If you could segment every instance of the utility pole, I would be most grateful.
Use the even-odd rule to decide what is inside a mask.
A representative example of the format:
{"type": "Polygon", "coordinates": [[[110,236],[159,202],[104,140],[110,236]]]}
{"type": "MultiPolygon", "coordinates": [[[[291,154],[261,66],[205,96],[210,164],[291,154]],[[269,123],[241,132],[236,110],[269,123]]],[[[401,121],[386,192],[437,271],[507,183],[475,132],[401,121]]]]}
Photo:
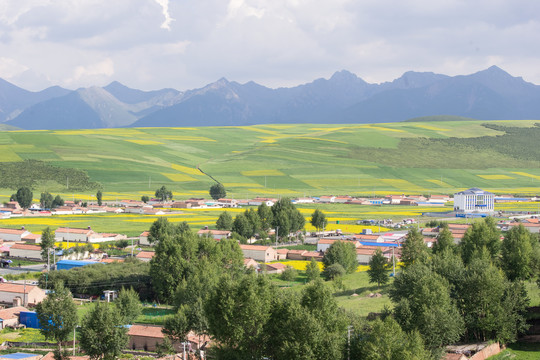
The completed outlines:
{"type": "Polygon", "coordinates": [[[23,307],[26,307],[26,279],[24,280],[23,295],[23,307]]]}
{"type": "Polygon", "coordinates": [[[276,229],[276,252],[277,250],[278,236],[279,226],[277,226],[276,229]]]}

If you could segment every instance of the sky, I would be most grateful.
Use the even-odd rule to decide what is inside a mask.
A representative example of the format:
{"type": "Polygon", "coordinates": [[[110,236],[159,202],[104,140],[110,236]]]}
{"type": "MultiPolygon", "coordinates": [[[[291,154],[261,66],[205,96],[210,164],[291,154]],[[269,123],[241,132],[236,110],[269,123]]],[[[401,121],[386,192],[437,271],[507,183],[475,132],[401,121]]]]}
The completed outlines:
{"type": "Polygon", "coordinates": [[[370,83],[390,82],[407,71],[427,71],[449,75],[466,75],[497,65],[512,75],[522,77],[527,81],[540,85],[540,0],[222,0],[1,0],[0,5],[0,78],[28,90],[37,91],[56,84],[69,89],[93,86],[104,86],[115,80],[129,87],[145,90],[168,88],[184,90],[202,87],[223,77],[242,83],[253,81],[272,88],[293,86],[329,77],[336,71],[348,70],[370,83]]]}

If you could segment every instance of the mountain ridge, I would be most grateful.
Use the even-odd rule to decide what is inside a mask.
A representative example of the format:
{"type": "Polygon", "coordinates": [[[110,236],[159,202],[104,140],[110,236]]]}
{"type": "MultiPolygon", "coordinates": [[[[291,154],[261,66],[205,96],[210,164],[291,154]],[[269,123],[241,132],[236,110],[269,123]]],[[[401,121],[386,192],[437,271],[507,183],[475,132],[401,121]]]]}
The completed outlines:
{"type": "Polygon", "coordinates": [[[83,88],[71,91],[56,86],[37,92],[30,92],[0,79],[0,123],[26,129],[48,129],[114,127],[132,127],[217,126],[298,123],[365,123],[402,121],[418,117],[444,115],[474,118],[482,120],[515,119],[540,119],[540,86],[525,81],[520,77],[514,77],[495,65],[472,74],[451,76],[429,72],[408,71],[393,81],[376,84],[369,83],[347,70],[336,71],[330,78],[319,78],[307,83],[287,88],[270,88],[251,81],[242,84],[223,77],[200,88],[181,91],[171,88],[149,91],[133,89],[115,81],[103,87],[83,88]]]}

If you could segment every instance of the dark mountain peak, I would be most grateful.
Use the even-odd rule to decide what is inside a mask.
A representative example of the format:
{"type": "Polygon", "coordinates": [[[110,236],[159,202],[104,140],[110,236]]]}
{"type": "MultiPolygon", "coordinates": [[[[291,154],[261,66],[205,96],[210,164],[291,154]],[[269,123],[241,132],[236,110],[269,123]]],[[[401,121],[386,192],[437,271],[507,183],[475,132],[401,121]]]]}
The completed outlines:
{"type": "Polygon", "coordinates": [[[340,82],[351,81],[355,81],[359,80],[363,81],[362,79],[358,78],[355,74],[350,72],[346,70],[342,70],[334,73],[329,80],[332,81],[340,82]]]}
{"type": "Polygon", "coordinates": [[[392,87],[403,89],[409,89],[422,87],[430,85],[433,83],[443,79],[448,78],[448,76],[434,73],[432,72],[426,72],[406,71],[400,78],[396,79],[390,83],[382,84],[392,87]]]}
{"type": "Polygon", "coordinates": [[[484,70],[479,71],[469,76],[476,77],[487,78],[487,77],[491,78],[504,79],[514,78],[514,77],[510,75],[510,74],[499,67],[495,65],[494,65],[484,70]]]}

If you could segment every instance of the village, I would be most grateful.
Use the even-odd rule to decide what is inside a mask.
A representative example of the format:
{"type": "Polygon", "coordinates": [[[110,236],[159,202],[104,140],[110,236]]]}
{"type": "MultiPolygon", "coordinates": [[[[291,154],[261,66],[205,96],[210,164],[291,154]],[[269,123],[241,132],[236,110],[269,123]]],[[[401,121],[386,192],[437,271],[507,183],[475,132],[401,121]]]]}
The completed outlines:
{"type": "MultiPolygon", "coordinates": [[[[29,271],[40,272],[68,270],[95,264],[121,263],[131,256],[143,262],[150,262],[155,255],[153,247],[157,244],[149,240],[149,231],[144,231],[136,238],[112,232],[108,233],[95,232],[91,227],[83,228],[57,227],[54,231],[54,247],[46,252],[46,258],[41,243],[41,235],[30,232],[23,225],[20,229],[0,228],[1,274],[29,271]],[[123,255],[110,255],[98,245],[123,241],[124,245],[123,255]]],[[[404,219],[395,231],[379,233],[369,230],[358,233],[344,233],[340,231],[320,231],[307,234],[302,243],[312,244],[313,248],[305,249],[296,242],[294,233],[288,234],[286,244],[280,242],[270,245],[261,245],[256,235],[239,245],[244,258],[244,267],[262,274],[281,274],[291,267],[287,261],[322,262],[326,252],[336,242],[348,243],[354,247],[357,265],[368,265],[377,252],[381,253],[393,267],[394,275],[396,263],[400,263],[403,246],[410,228],[416,228],[422,236],[425,246],[432,249],[443,227],[429,225],[429,219],[421,226],[415,219],[404,219]]],[[[77,214],[83,216],[95,213],[127,213],[151,215],[164,215],[185,209],[200,207],[234,208],[265,205],[271,207],[279,199],[267,198],[255,198],[250,200],[220,199],[216,200],[192,199],[181,201],[161,202],[152,198],[148,202],[123,200],[101,205],[91,204],[83,207],[73,201],[66,201],[64,205],[53,210],[41,209],[38,203],[25,210],[16,202],[7,202],[0,210],[4,217],[60,216],[77,214]]],[[[499,196],[474,188],[450,196],[434,195],[427,198],[420,195],[391,195],[378,199],[362,199],[345,196],[327,196],[291,199],[293,204],[316,203],[337,203],[381,206],[402,205],[443,206],[453,200],[453,210],[443,215],[448,219],[450,212],[457,221],[461,218],[474,218],[497,215],[494,208],[495,202],[535,202],[538,198],[515,198],[509,195],[499,196]]],[[[4,308],[0,312],[0,328],[41,328],[35,313],[32,309],[46,298],[49,290],[40,288],[36,281],[18,280],[8,281],[2,277],[0,284],[0,302],[4,308]]],[[[161,326],[144,324],[131,324],[128,331],[129,343],[126,350],[154,353],[165,337],[161,326]]],[[[530,233],[540,234],[540,224],[538,214],[523,214],[497,220],[497,227],[504,232],[518,226],[524,226],[530,233]]],[[[201,351],[212,345],[212,340],[207,336],[202,337],[191,332],[186,338],[188,344],[175,344],[176,350],[200,355],[201,351]]],[[[213,239],[218,242],[233,237],[233,230],[211,229],[214,225],[210,224],[195,232],[200,236],[213,239]]],[[[445,227],[451,234],[454,243],[458,245],[472,223],[446,221],[445,227]]],[[[107,302],[116,300],[120,288],[106,290],[101,297],[107,302]]],[[[17,359],[38,359],[37,355],[21,354],[17,359]]],[[[269,229],[267,235],[277,239],[276,229],[269,229]]],[[[385,220],[383,224],[388,225],[394,222],[385,220]]],[[[358,220],[370,223],[372,220],[358,220]]]]}

